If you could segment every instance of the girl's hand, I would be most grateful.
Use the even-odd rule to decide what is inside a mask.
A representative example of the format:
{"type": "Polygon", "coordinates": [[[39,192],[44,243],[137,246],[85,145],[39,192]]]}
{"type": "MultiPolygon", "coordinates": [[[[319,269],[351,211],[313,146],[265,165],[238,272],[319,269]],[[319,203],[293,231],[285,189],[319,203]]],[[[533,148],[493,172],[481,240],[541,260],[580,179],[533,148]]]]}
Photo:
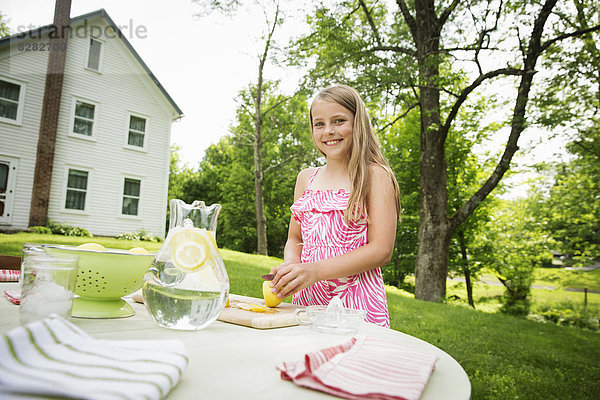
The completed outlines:
{"type": "Polygon", "coordinates": [[[293,295],[303,289],[307,288],[318,281],[317,268],[316,263],[305,263],[286,262],[271,270],[271,273],[275,274],[271,284],[273,293],[278,295],[276,296],[282,299],[293,295]]]}

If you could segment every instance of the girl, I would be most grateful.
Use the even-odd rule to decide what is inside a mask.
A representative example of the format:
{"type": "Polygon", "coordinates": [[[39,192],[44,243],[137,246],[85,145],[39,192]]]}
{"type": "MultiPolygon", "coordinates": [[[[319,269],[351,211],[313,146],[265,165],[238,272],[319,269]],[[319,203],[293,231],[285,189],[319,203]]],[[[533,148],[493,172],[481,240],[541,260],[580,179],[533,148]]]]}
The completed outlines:
{"type": "Polygon", "coordinates": [[[400,212],[398,184],[382,153],[368,117],[364,104],[356,90],[344,85],[327,88],[318,94],[310,108],[311,129],[315,146],[326,157],[326,166],[302,170],[297,177],[294,203],[291,207],[292,216],[289,227],[288,239],[284,251],[284,263],[272,269],[272,291],[281,299],[293,294],[293,305],[327,305],[333,297],[339,296],[346,308],[367,310],[367,321],[386,327],[390,326],[386,296],[380,267],[389,263],[394,247],[396,227],[400,212]]]}

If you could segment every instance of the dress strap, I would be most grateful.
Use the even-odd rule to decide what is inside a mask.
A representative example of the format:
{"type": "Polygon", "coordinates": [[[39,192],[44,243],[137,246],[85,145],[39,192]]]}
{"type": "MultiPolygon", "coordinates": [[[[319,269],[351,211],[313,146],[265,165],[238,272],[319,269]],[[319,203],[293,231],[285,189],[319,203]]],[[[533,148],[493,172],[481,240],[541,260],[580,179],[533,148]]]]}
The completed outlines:
{"type": "Polygon", "coordinates": [[[311,188],[310,187],[315,177],[320,169],[320,167],[316,167],[314,171],[309,178],[308,182],[307,180],[307,184],[306,188],[307,190],[311,188]]]}

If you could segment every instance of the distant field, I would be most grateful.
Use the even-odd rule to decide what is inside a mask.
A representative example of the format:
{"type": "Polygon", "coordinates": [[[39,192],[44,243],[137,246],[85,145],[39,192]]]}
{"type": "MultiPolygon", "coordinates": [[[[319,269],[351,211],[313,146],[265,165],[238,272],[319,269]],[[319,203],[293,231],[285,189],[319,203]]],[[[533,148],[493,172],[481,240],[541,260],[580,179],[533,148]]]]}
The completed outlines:
{"type": "MultiPolygon", "coordinates": [[[[473,282],[473,293],[476,310],[490,312],[496,312],[500,307],[500,299],[505,289],[502,285],[493,285],[482,282],[473,282]]],[[[582,305],[584,304],[584,293],[569,291],[562,289],[531,289],[532,299],[532,303],[547,304],[569,302],[582,305]]],[[[456,300],[452,300],[452,304],[467,305],[466,284],[462,282],[448,280],[447,285],[447,296],[456,296],[460,298],[456,300]]],[[[600,294],[594,293],[588,293],[587,298],[588,306],[593,307],[600,307],[600,294]]]]}
{"type": "MultiPolygon", "coordinates": [[[[580,271],[568,270],[561,268],[536,268],[534,271],[534,280],[533,285],[544,286],[551,286],[563,289],[582,289],[587,288],[591,291],[596,291],[600,292],[600,268],[590,271],[580,271]]],[[[484,271],[478,279],[482,281],[490,281],[499,282],[497,278],[492,272],[484,271]]]]}

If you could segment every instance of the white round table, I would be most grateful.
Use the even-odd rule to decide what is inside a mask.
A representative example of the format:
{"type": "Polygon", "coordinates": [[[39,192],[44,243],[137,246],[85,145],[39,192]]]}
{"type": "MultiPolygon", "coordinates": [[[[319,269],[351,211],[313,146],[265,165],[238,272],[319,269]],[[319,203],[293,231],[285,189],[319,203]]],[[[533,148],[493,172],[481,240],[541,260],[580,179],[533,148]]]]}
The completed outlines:
{"type": "MultiPolygon", "coordinates": [[[[194,398],[213,399],[315,399],[336,398],[322,392],[300,387],[289,381],[281,380],[279,371],[275,367],[284,361],[294,361],[300,359],[308,352],[347,342],[351,337],[320,333],[303,326],[260,330],[218,321],[199,331],[179,331],[162,328],[154,323],[142,304],[131,302],[137,315],[121,319],[85,319],[71,318],[70,321],[95,338],[114,340],[147,340],[179,339],[184,343],[189,356],[189,365],[176,388],[171,392],[168,398],[185,400],[194,398]]],[[[445,352],[426,342],[401,332],[364,323],[357,334],[371,336],[437,355],[438,361],[422,396],[421,400],[465,400],[470,398],[471,388],[469,380],[461,365],[445,352]]],[[[15,283],[0,283],[0,289],[3,297],[0,301],[0,334],[19,326],[18,307],[4,298],[4,289],[14,290],[19,286],[15,283]]]]}

